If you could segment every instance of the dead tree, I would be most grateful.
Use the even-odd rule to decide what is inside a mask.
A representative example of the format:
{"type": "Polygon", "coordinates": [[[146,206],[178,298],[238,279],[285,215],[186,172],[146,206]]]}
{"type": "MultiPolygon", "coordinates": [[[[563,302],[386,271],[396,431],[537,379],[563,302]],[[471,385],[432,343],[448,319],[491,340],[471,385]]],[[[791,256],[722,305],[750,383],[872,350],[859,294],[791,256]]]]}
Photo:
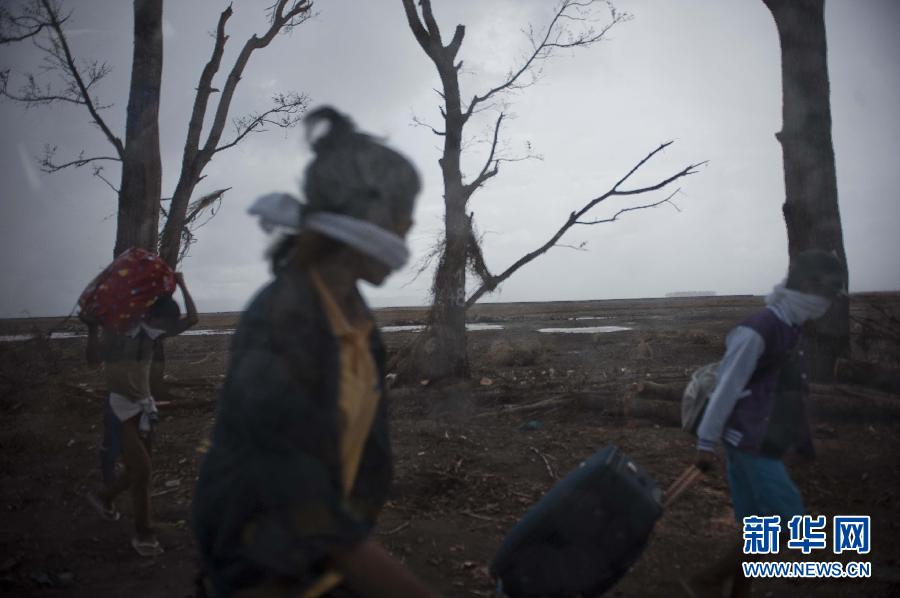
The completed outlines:
{"type": "MultiPolygon", "coordinates": [[[[833,250],[843,262],[846,276],[846,260],[838,202],[834,155],[831,132],[830,98],[824,13],[824,0],[764,0],[774,19],[779,34],[782,68],[783,122],[782,129],[776,136],[782,146],[786,197],[783,210],[787,231],[789,257],[809,248],[833,250]]],[[[837,359],[850,357],[849,298],[841,298],[826,316],[812,324],[811,361],[813,378],[823,381],[830,379],[837,359]]]]}
{"type": "Polygon", "coordinates": [[[670,144],[666,142],[649,154],[607,192],[586,202],[583,208],[570,214],[549,240],[496,275],[491,273],[484,258],[480,241],[475,232],[474,215],[468,208],[469,198],[499,172],[501,163],[519,159],[506,156],[500,150],[501,131],[507,114],[500,102],[508,92],[525,88],[535,81],[541,66],[561,50],[589,47],[602,40],[611,28],[629,19],[630,15],[617,11],[611,4],[597,0],[563,0],[558,3],[548,25],[541,31],[529,30],[531,49],[503,80],[486,91],[474,94],[468,102],[463,102],[459,79],[462,62],[456,59],[465,35],[465,26],[457,25],[449,42],[445,46],[430,0],[407,0],[402,0],[408,23],[416,40],[436,67],[441,83],[439,94],[443,101],[440,111],[444,128],[429,127],[434,134],[443,138],[443,151],[439,162],[444,184],[444,232],[435,256],[438,260],[432,284],[432,303],[425,331],[408,351],[406,367],[415,375],[431,378],[469,375],[466,346],[465,315],[468,308],[522,267],[555,246],[571,227],[612,221],[624,212],[647,208],[670,202],[672,196],[644,205],[628,208],[607,219],[584,219],[588,211],[609,197],[639,194],[664,188],[679,179],[695,172],[699,164],[692,164],[655,185],[632,189],[621,188],[634,172],[670,144]],[[478,173],[468,179],[461,170],[466,126],[474,115],[489,110],[496,112],[487,155],[478,173]],[[608,7],[608,19],[599,27],[592,25],[599,5],[608,7]],[[466,270],[475,274],[480,284],[467,295],[466,270]]]}
{"type": "Polygon", "coordinates": [[[203,202],[190,204],[194,190],[203,177],[203,170],[216,154],[235,146],[252,133],[263,131],[268,126],[287,128],[294,126],[300,119],[308,104],[308,96],[294,92],[276,94],[272,99],[272,105],[266,110],[241,117],[233,120],[234,132],[232,139],[222,140],[233,96],[251,56],[258,50],[266,48],[280,32],[289,31],[312,17],[312,0],[279,0],[272,8],[269,28],[260,36],[254,35],[245,42],[222,87],[205,140],[201,143],[201,135],[212,95],[220,91],[213,87],[213,81],[220,68],[222,57],[227,40],[226,25],[233,12],[230,5],[220,14],[212,54],[201,74],[185,141],[180,175],[173,194],[160,246],[160,254],[167,263],[174,267],[192,239],[190,227],[204,211],[203,202]]]}
{"type": "Polygon", "coordinates": [[[28,34],[45,58],[41,74],[28,73],[18,91],[11,89],[9,71],[3,71],[0,80],[0,96],[30,106],[70,104],[84,107],[113,150],[107,155],[85,156],[84,151],[69,160],[56,160],[57,147],[48,144],[40,161],[42,170],[49,173],[91,165],[95,175],[119,195],[115,255],[132,245],[159,251],[168,264],[175,268],[194,238],[192,231],[213,213],[227,187],[191,200],[197,186],[204,179],[203,170],[216,154],[235,146],[252,133],[265,131],[268,126],[290,127],[298,123],[309,102],[306,95],[294,92],[276,94],[269,109],[232,119],[233,138],[222,140],[235,91],[254,51],[267,47],[279,33],[288,32],[313,16],[312,0],[278,0],[269,9],[270,22],[265,32],[246,41],[220,90],[213,86],[228,39],[225,25],[233,13],[230,5],[220,14],[211,55],[200,76],[185,140],[179,179],[172,197],[162,199],[158,112],[163,53],[161,28],[163,0],[134,0],[134,50],[124,143],[116,133],[103,114],[111,106],[98,100],[96,89],[112,68],[104,61],[83,62],[74,56],[67,38],[61,0],[29,0],[20,14],[0,13],[4,39],[28,34]],[[105,175],[104,165],[120,163],[121,177],[118,187],[105,175]],[[166,219],[160,240],[159,223],[161,211],[166,219]],[[208,133],[201,141],[204,124],[208,133]],[[212,107],[211,122],[205,122],[212,107]],[[219,92],[218,101],[210,101],[219,92]]]}

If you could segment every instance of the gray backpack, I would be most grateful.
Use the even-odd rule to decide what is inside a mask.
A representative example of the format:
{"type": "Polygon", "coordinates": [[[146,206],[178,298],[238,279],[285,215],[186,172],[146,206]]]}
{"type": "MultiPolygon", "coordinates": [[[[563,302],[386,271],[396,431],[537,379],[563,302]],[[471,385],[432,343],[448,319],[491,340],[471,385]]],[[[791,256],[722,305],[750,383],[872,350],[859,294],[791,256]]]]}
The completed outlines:
{"type": "Polygon", "coordinates": [[[691,379],[684,392],[681,403],[681,413],[682,429],[692,434],[696,435],[698,427],[701,421],[710,397],[717,384],[717,372],[720,362],[713,362],[700,367],[692,374],[691,379]]]}

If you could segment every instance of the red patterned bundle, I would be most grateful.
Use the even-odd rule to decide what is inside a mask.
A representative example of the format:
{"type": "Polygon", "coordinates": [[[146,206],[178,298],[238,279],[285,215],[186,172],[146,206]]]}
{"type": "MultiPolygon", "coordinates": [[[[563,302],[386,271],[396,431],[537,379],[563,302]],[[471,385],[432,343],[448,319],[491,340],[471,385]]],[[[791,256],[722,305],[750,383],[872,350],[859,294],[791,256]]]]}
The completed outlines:
{"type": "Polygon", "coordinates": [[[174,272],[159,256],[143,249],[134,247],[127,250],[121,254],[88,285],[81,295],[78,302],[82,315],[107,328],[120,332],[125,331],[137,324],[150,306],[161,296],[173,293],[176,285],[174,272]]]}

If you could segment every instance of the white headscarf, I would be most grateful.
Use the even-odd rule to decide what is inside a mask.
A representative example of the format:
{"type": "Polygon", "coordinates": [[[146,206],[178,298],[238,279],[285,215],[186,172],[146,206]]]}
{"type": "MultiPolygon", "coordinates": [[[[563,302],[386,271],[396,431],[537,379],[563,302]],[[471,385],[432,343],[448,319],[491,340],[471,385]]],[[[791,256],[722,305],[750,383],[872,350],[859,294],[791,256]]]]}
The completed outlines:
{"type": "Polygon", "coordinates": [[[249,209],[248,213],[259,217],[260,225],[266,232],[296,234],[303,230],[313,230],[347,245],[384,263],[393,270],[398,270],[408,261],[409,251],[404,239],[394,233],[368,221],[336,213],[323,211],[307,214],[303,214],[303,206],[297,198],[285,193],[271,193],[259,197],[249,209]]]}
{"type": "Polygon", "coordinates": [[[830,299],[821,296],[800,292],[786,287],[784,281],[774,287],[772,291],[765,299],[765,304],[778,308],[793,325],[800,325],[807,321],[822,317],[828,310],[832,303],[830,299]]]}

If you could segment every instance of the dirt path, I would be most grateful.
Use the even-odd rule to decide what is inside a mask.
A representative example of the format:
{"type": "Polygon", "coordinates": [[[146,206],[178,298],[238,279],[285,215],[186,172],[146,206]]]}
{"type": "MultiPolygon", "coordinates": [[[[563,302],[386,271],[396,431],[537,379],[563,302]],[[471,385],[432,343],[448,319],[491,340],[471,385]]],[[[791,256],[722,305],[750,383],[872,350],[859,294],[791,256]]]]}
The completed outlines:
{"type": "MultiPolygon", "coordinates": [[[[377,530],[381,542],[447,596],[491,596],[493,591],[486,567],[508,528],[562,475],[598,449],[614,442],[666,487],[693,455],[691,438],[669,424],[665,413],[626,417],[623,398],[636,381],[677,382],[698,365],[717,358],[727,328],[760,300],[752,298],[698,298],[694,299],[481,306],[473,315],[475,321],[499,323],[504,329],[469,333],[475,373],[471,382],[440,386],[410,382],[393,390],[393,431],[396,459],[395,489],[377,530]],[[539,327],[626,325],[633,330],[606,334],[541,334],[539,327]]],[[[189,531],[190,498],[201,446],[212,424],[214,392],[226,368],[228,336],[178,338],[168,350],[171,375],[184,385],[174,387],[182,397],[161,408],[162,422],[154,456],[153,506],[166,554],[154,560],[139,559],[128,544],[130,504],[119,501],[126,518],[117,523],[100,522],[82,498],[98,479],[97,451],[102,387],[101,375],[82,366],[80,340],[0,344],[0,594],[22,596],[191,596],[196,563],[189,531]]],[[[872,580],[761,581],[753,596],[891,596],[900,593],[900,486],[900,398],[846,386],[822,386],[812,396],[818,459],[813,465],[791,468],[812,514],[867,514],[872,516],[872,580]]],[[[675,580],[710,559],[722,543],[737,534],[723,473],[690,491],[660,522],[642,559],[610,596],[678,596],[675,580]]],[[[415,323],[419,313],[398,310],[380,313],[380,319],[391,324],[415,323]]],[[[394,349],[410,337],[400,332],[386,337],[394,349]]],[[[234,319],[224,316],[205,324],[234,327],[234,319]]]]}

